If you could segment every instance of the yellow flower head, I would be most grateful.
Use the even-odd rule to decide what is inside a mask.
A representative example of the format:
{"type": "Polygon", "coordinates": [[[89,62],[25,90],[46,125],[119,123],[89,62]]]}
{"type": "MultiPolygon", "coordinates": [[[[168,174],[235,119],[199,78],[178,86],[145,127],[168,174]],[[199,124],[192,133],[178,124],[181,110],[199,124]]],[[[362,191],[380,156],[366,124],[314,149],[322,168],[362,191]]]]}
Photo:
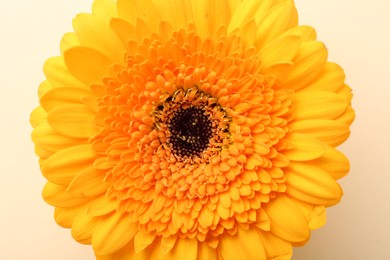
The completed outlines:
{"type": "Polygon", "coordinates": [[[34,128],[32,135],[43,175],[49,180],[42,193],[46,202],[55,207],[55,219],[59,225],[72,229],[72,235],[79,243],[92,244],[97,259],[159,259],[180,260],[290,259],[293,245],[301,245],[308,240],[310,231],[324,225],[326,207],[337,204],[343,192],[336,181],[349,171],[349,162],[335,147],[346,140],[354,115],[351,105],[351,90],[344,82],[344,73],[338,65],[327,61],[327,51],[323,44],[317,41],[315,31],[309,26],[298,26],[296,9],[292,0],[95,0],[91,14],[79,14],[73,22],[74,32],[65,34],[61,42],[61,55],[47,60],[44,67],[46,79],[39,88],[40,105],[32,112],[31,123],[34,128]]]}

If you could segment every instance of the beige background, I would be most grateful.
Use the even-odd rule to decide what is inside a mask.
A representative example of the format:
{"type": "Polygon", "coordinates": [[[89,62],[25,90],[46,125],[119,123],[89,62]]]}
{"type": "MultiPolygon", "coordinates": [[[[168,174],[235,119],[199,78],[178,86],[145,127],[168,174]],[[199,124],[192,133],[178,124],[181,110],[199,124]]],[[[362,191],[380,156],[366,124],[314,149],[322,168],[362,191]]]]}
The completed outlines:
{"type": "MultiPolygon", "coordinates": [[[[338,62],[347,72],[347,81],[354,89],[354,104],[357,114],[357,119],[352,128],[352,136],[340,149],[351,158],[352,168],[351,174],[341,181],[345,194],[342,201],[339,205],[328,210],[328,222],[325,227],[312,233],[312,238],[306,247],[295,250],[294,260],[390,260],[390,202],[390,171],[388,170],[390,158],[389,148],[390,144],[390,86],[388,78],[390,71],[390,21],[389,17],[390,1],[386,0],[295,0],[300,16],[301,24],[309,24],[317,29],[319,39],[325,42],[330,52],[330,60],[338,62]]],[[[94,259],[91,248],[77,244],[71,237],[69,230],[59,228],[53,221],[53,209],[41,200],[41,190],[45,182],[38,169],[37,160],[33,153],[33,147],[29,137],[31,129],[28,123],[29,113],[37,104],[37,87],[43,78],[42,65],[45,59],[59,53],[58,45],[62,34],[71,29],[71,20],[77,13],[90,10],[91,0],[0,0],[0,151],[1,172],[0,179],[0,259],[10,260],[39,259],[45,260],[94,259]]]]}

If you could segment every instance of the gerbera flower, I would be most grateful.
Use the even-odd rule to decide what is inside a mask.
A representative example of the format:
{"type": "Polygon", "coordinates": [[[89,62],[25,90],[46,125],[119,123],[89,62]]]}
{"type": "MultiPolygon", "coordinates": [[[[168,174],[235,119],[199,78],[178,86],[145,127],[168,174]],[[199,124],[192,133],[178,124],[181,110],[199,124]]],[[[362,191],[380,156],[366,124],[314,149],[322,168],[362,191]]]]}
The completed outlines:
{"type": "Polygon", "coordinates": [[[66,33],[61,42],[61,55],[47,60],[44,67],[46,79],[39,88],[40,105],[32,112],[31,123],[34,128],[32,135],[42,172],[48,181],[42,194],[46,202],[55,207],[55,219],[59,225],[72,230],[72,235],[78,242],[92,245],[98,259],[291,259],[292,246],[305,244],[311,231],[325,223],[325,208],[336,204],[342,195],[342,190],[336,181],[349,171],[348,159],[334,148],[344,142],[349,135],[349,126],[354,119],[350,89],[344,82],[344,73],[338,65],[327,61],[327,50],[321,42],[316,41],[316,32],[309,26],[298,26],[297,12],[292,0],[223,0],[219,1],[203,0],[95,0],[91,14],[79,14],[73,22],[74,32],[66,33]]]}

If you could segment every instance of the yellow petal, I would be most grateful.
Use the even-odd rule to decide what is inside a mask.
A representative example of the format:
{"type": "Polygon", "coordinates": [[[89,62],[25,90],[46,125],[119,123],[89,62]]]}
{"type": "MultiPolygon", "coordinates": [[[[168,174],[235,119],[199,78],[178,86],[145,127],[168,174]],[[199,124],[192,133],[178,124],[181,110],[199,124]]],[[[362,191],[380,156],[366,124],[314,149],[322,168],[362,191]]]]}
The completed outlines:
{"type": "Polygon", "coordinates": [[[274,235],[270,232],[265,232],[259,231],[259,234],[264,246],[267,255],[267,259],[280,260],[285,259],[282,257],[284,257],[289,260],[290,260],[292,253],[292,248],[291,243],[280,238],[274,235]]]}
{"type": "Polygon", "coordinates": [[[47,119],[47,113],[41,106],[37,106],[32,112],[30,116],[30,125],[35,128],[36,127],[43,122],[45,122],[47,119]]]}
{"type": "Polygon", "coordinates": [[[301,133],[310,135],[331,146],[337,146],[344,142],[348,138],[350,134],[350,130],[348,125],[342,122],[336,120],[316,119],[312,119],[308,120],[303,120],[294,122],[290,124],[290,130],[293,132],[301,133]]]}
{"type": "Polygon", "coordinates": [[[282,37],[288,35],[293,35],[298,36],[301,40],[303,42],[307,41],[311,41],[316,40],[316,36],[317,37],[315,29],[309,26],[303,25],[305,26],[300,26],[294,27],[283,34],[282,37]]]}
{"type": "Polygon", "coordinates": [[[87,208],[87,214],[88,214],[92,216],[103,216],[108,214],[111,213],[117,209],[118,203],[116,199],[112,199],[102,195],[96,199],[90,202],[87,208]]]}
{"type": "Polygon", "coordinates": [[[224,260],[250,259],[267,259],[263,244],[261,239],[257,232],[257,229],[253,227],[246,230],[239,226],[238,228],[238,232],[235,236],[227,235],[223,236],[220,240],[219,245],[217,249],[221,255],[224,260]]]}
{"type": "MultiPolygon", "coordinates": [[[[260,49],[290,29],[297,26],[298,20],[297,10],[294,5],[290,2],[285,2],[274,5],[271,9],[270,8],[264,18],[258,23],[257,30],[257,36],[256,48],[260,49]]],[[[268,1],[258,1],[261,2],[270,2],[268,1]]]]}
{"type": "Polygon", "coordinates": [[[108,24],[109,20],[113,17],[117,16],[117,12],[116,3],[114,0],[94,0],[92,7],[92,14],[101,20],[108,24]]]}
{"type": "Polygon", "coordinates": [[[243,1],[235,8],[228,27],[228,33],[232,32],[236,29],[241,28],[249,21],[255,18],[256,24],[260,24],[260,19],[264,17],[266,13],[271,7],[272,1],[243,1]]]}
{"type": "Polygon", "coordinates": [[[307,86],[316,79],[321,72],[326,62],[328,54],[326,48],[322,43],[315,41],[311,41],[302,43],[300,47],[297,55],[294,59],[294,65],[288,76],[282,83],[284,88],[288,88],[296,91],[303,88],[307,86]]]}
{"type": "Polygon", "coordinates": [[[76,196],[87,197],[93,197],[104,193],[108,190],[108,186],[103,180],[106,175],[106,171],[102,170],[98,170],[92,166],[87,168],[79,173],[72,181],[68,187],[67,191],[76,196]]]}
{"type": "Polygon", "coordinates": [[[61,40],[60,45],[60,49],[62,54],[64,54],[65,51],[73,47],[81,45],[80,44],[79,40],[76,34],[72,32],[65,33],[61,40]]]}
{"type": "MultiPolygon", "coordinates": [[[[117,18],[113,18],[112,20],[111,18],[110,25],[111,29],[115,32],[120,39],[124,45],[128,44],[128,41],[132,40],[135,41],[137,40],[136,28],[125,20],[117,18]]],[[[128,54],[132,54],[130,49],[128,53],[128,54]]]]}
{"type": "Polygon", "coordinates": [[[329,92],[321,91],[306,91],[297,93],[293,96],[294,108],[294,120],[319,119],[335,119],[344,113],[348,105],[346,99],[341,95],[329,92]]]}
{"type": "Polygon", "coordinates": [[[217,251],[209,246],[206,242],[199,242],[198,245],[197,260],[217,260],[218,258],[217,251]]]}
{"type": "Polygon", "coordinates": [[[287,196],[283,195],[279,195],[274,199],[265,205],[265,210],[270,218],[271,224],[271,232],[277,236],[285,240],[293,242],[297,242],[305,240],[309,236],[309,232],[308,225],[304,216],[299,209],[287,196]]]}
{"type": "Polygon", "coordinates": [[[54,212],[54,216],[56,223],[62,227],[67,228],[71,228],[75,219],[78,215],[83,213],[85,209],[85,205],[79,205],[81,206],[66,208],[62,208],[56,207],[54,212]]]}
{"type": "Polygon", "coordinates": [[[124,63],[124,56],[126,52],[125,47],[115,33],[109,28],[109,24],[102,21],[97,17],[89,14],[79,14],[73,21],[73,27],[81,45],[87,47],[94,49],[100,52],[108,57],[112,60],[118,63],[124,63]]]}
{"type": "Polygon", "coordinates": [[[44,80],[39,86],[38,91],[38,95],[40,99],[45,93],[54,88],[54,87],[48,80],[44,80]]]}
{"type": "Polygon", "coordinates": [[[289,149],[283,152],[286,157],[290,160],[295,161],[307,161],[315,159],[321,157],[326,151],[326,146],[321,142],[317,139],[308,135],[297,133],[290,133],[284,139],[287,144],[289,149]]]}
{"type": "Polygon", "coordinates": [[[262,62],[262,65],[265,69],[282,62],[291,62],[297,53],[301,41],[299,37],[294,35],[289,35],[284,37],[280,37],[268,44],[263,48],[259,54],[262,62]]]}
{"type": "MultiPolygon", "coordinates": [[[[88,85],[97,84],[101,83],[104,77],[109,75],[109,68],[114,62],[101,52],[97,50],[87,47],[78,46],[72,48],[65,51],[64,55],[65,63],[71,73],[79,80],[83,82],[88,85]]],[[[68,84],[67,86],[73,86],[68,84]]]]}
{"type": "Polygon", "coordinates": [[[328,62],[324,65],[324,66],[321,72],[316,79],[303,89],[304,91],[308,90],[309,91],[319,90],[332,92],[334,93],[338,91],[343,85],[344,84],[345,76],[343,69],[338,65],[334,63],[328,62]]]}
{"type": "Polygon", "coordinates": [[[339,179],[343,177],[349,172],[350,168],[350,164],[348,159],[344,154],[332,147],[328,146],[327,149],[326,153],[321,157],[310,163],[312,163],[318,166],[327,172],[330,176],[336,180],[339,179]]]}
{"type": "Polygon", "coordinates": [[[66,187],[48,182],[44,187],[42,195],[45,201],[49,204],[56,207],[66,208],[69,207],[75,207],[83,204],[89,201],[83,198],[78,198],[73,196],[68,192],[66,191],[66,187]]]}
{"type": "Polygon", "coordinates": [[[311,230],[317,229],[323,226],[326,222],[326,210],[324,206],[320,206],[314,205],[309,204],[293,198],[289,198],[300,208],[301,211],[305,216],[308,222],[309,228],[311,230]]]}
{"type": "Polygon", "coordinates": [[[161,246],[162,254],[165,255],[174,247],[177,240],[177,236],[170,236],[168,237],[162,237],[161,242],[161,246]]]}
{"type": "Polygon", "coordinates": [[[147,24],[149,28],[158,29],[160,18],[160,14],[159,10],[153,2],[152,0],[134,0],[130,1],[126,0],[118,0],[117,2],[118,16],[123,19],[127,20],[131,25],[136,25],[137,19],[141,19],[147,24]]]}
{"type": "Polygon", "coordinates": [[[149,233],[145,233],[145,232],[141,230],[135,235],[134,240],[134,244],[135,252],[138,253],[142,251],[151,244],[152,244],[156,236],[155,234],[149,233]]]}
{"type": "Polygon", "coordinates": [[[152,255],[151,259],[162,260],[195,260],[197,259],[198,251],[198,239],[178,238],[175,245],[173,249],[168,252],[168,254],[164,255],[162,250],[155,250],[154,255],[152,255]]]}
{"type": "Polygon", "coordinates": [[[91,111],[84,105],[80,104],[70,104],[66,105],[59,106],[50,111],[47,119],[51,127],[57,132],[61,134],[69,137],[80,138],[89,138],[96,134],[97,129],[94,123],[94,118],[95,114],[91,111]]]}
{"type": "Polygon", "coordinates": [[[323,170],[316,165],[307,163],[301,163],[293,162],[285,171],[287,186],[287,194],[288,194],[295,198],[311,204],[330,206],[336,204],[340,199],[342,195],[342,190],[335,180],[323,170]]]}
{"type": "Polygon", "coordinates": [[[97,254],[103,255],[112,253],[124,247],[134,236],[137,231],[137,225],[130,223],[129,218],[127,214],[122,214],[117,212],[109,216],[108,216],[97,225],[93,234],[92,241],[92,245],[97,254]]]}
{"type": "Polygon", "coordinates": [[[87,96],[91,95],[91,92],[84,89],[74,88],[65,88],[61,87],[63,88],[55,88],[48,91],[41,97],[40,102],[43,108],[47,111],[49,111],[56,107],[63,105],[70,104],[68,103],[75,104],[82,104],[83,102],[83,98],[87,97],[87,96]]]}
{"type": "Polygon", "coordinates": [[[41,170],[44,176],[53,183],[60,184],[68,185],[75,176],[79,173],[92,165],[94,160],[96,156],[90,144],[83,145],[79,145],[70,147],[59,151],[54,154],[47,159],[43,165],[41,170]]]}
{"type": "Polygon", "coordinates": [[[77,139],[69,137],[64,136],[59,134],[54,131],[47,121],[45,121],[40,124],[34,128],[31,137],[34,143],[44,149],[52,152],[56,152],[71,146],[79,145],[85,143],[85,139],[77,139]]]}
{"type": "Polygon", "coordinates": [[[98,218],[81,213],[75,217],[72,227],[71,233],[73,238],[80,243],[85,244],[91,244],[91,240],[93,232],[95,228],[98,224],[99,222],[99,218],[98,218]]]}
{"type": "Polygon", "coordinates": [[[43,69],[46,77],[49,82],[55,87],[71,87],[85,89],[89,90],[89,87],[84,84],[71,73],[65,64],[64,57],[61,56],[57,57],[53,57],[47,60],[44,65],[43,69]]]}

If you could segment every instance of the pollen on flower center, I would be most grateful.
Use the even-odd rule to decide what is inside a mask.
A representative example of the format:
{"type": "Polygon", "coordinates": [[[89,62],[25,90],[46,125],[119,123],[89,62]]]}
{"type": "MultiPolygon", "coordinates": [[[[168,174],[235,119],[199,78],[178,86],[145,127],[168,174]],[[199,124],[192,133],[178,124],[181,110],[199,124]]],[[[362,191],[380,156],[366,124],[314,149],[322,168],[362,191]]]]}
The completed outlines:
{"type": "Polygon", "coordinates": [[[180,157],[188,156],[187,157],[199,156],[209,145],[209,141],[213,133],[212,128],[212,122],[210,118],[203,109],[196,107],[191,107],[187,109],[179,109],[168,122],[168,128],[171,135],[168,140],[171,146],[173,153],[180,157]]]}

